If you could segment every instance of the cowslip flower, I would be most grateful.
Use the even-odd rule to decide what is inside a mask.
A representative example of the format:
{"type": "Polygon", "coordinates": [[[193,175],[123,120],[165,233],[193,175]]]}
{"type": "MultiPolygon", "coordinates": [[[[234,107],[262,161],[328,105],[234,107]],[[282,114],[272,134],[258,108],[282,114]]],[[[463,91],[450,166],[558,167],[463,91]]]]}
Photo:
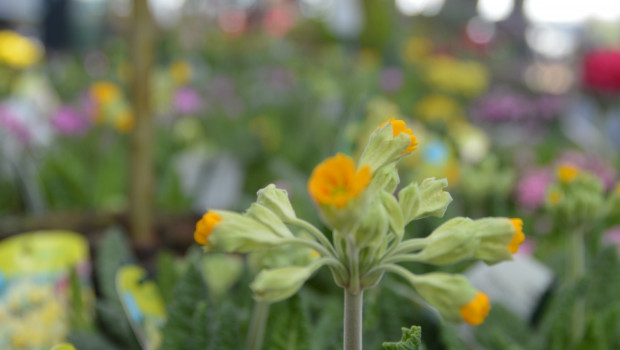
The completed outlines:
{"type": "Polygon", "coordinates": [[[399,263],[414,262],[444,265],[474,258],[492,264],[511,259],[525,237],[522,231],[523,221],[515,218],[454,218],[445,222],[425,238],[405,238],[405,226],[412,221],[430,216],[442,217],[453,198],[445,189],[448,184],[446,179],[428,178],[419,183],[410,183],[395,194],[400,181],[396,163],[417,148],[416,138],[403,121],[391,119],[374,129],[357,165],[350,157],[340,153],[323,161],[312,172],[307,187],[324,223],[332,231],[331,240],[312,224],[297,217],[285,191],[270,185],[259,191],[257,201],[243,214],[213,209],[198,223],[194,238],[208,251],[247,253],[264,263],[251,285],[256,301],[271,303],[280,301],[296,293],[319,268],[328,265],[336,284],[345,290],[344,349],[361,349],[361,310],[364,290],[376,286],[387,272],[395,273],[407,280],[424,301],[437,309],[446,320],[481,324],[490,309],[488,297],[474,288],[463,275],[438,272],[415,275],[399,263]],[[298,251],[302,259],[272,259],[272,254],[278,255],[298,251]]]}
{"type": "Polygon", "coordinates": [[[402,153],[406,153],[414,151],[417,147],[418,144],[414,135],[411,129],[407,128],[405,122],[401,120],[395,120],[391,117],[389,120],[381,125],[380,128],[382,128],[389,123],[392,127],[393,133],[393,137],[397,137],[401,133],[409,136],[410,142],[408,146],[402,153]]]}
{"type": "Polygon", "coordinates": [[[481,292],[477,292],[475,297],[468,303],[460,308],[460,312],[465,322],[469,323],[471,325],[481,325],[488,314],[490,310],[490,306],[489,297],[485,294],[481,292]]]}
{"type": "Polygon", "coordinates": [[[348,202],[360,195],[369,184],[371,177],[371,172],[370,167],[366,166],[356,169],[353,160],[349,157],[340,153],[335,156],[327,159],[316,167],[313,171],[308,183],[308,191],[315,202],[321,205],[332,205],[342,209],[348,202]]]}
{"type": "Polygon", "coordinates": [[[212,231],[215,226],[222,220],[221,216],[216,213],[210,212],[206,212],[203,216],[196,224],[196,229],[194,233],[194,238],[199,244],[204,245],[208,245],[208,238],[212,231]]]}
{"type": "Polygon", "coordinates": [[[509,219],[515,230],[515,232],[510,242],[507,246],[511,253],[515,254],[519,251],[519,247],[525,240],[525,236],[522,230],[523,225],[523,221],[518,218],[509,219]]]}

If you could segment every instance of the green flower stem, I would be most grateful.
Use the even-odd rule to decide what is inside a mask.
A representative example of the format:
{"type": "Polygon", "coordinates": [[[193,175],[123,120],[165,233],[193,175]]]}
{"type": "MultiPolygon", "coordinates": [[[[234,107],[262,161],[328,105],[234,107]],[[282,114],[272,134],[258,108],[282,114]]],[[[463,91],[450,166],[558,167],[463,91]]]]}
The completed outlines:
{"type": "Polygon", "coordinates": [[[419,259],[418,254],[401,254],[399,255],[393,255],[386,258],[382,260],[383,265],[384,264],[389,264],[401,262],[415,262],[419,261],[419,259]]]}
{"type": "Polygon", "coordinates": [[[336,256],[336,252],[334,247],[324,234],[314,226],[306,221],[301,219],[297,218],[290,222],[290,223],[303,229],[314,236],[318,241],[332,253],[332,255],[336,256]]]}
{"type": "Polygon", "coordinates": [[[363,291],[359,291],[355,294],[351,293],[348,289],[345,289],[344,294],[344,350],[362,350],[362,322],[363,300],[363,291]]]}
{"type": "Polygon", "coordinates": [[[254,306],[252,317],[247,339],[246,346],[246,350],[260,350],[262,347],[270,306],[270,302],[260,301],[255,301],[254,306]]]}
{"type": "Polygon", "coordinates": [[[392,272],[397,274],[404,278],[410,283],[413,285],[415,280],[417,279],[415,274],[414,274],[405,268],[401,266],[393,264],[386,264],[378,266],[388,272],[392,272]]]}
{"type": "Polygon", "coordinates": [[[414,238],[403,241],[398,244],[394,246],[393,250],[387,253],[386,252],[386,256],[390,255],[394,256],[395,255],[399,255],[404,253],[408,253],[412,251],[421,249],[425,248],[427,244],[427,240],[424,238],[414,238]]]}
{"type": "MultiPolygon", "coordinates": [[[[576,285],[583,277],[585,273],[585,257],[584,234],[584,229],[578,229],[570,235],[570,248],[571,252],[568,275],[568,280],[572,287],[576,287],[576,285]]],[[[571,349],[577,348],[582,339],[585,327],[585,301],[582,295],[577,295],[573,307],[571,317],[571,326],[572,330],[571,335],[571,349]]]]}

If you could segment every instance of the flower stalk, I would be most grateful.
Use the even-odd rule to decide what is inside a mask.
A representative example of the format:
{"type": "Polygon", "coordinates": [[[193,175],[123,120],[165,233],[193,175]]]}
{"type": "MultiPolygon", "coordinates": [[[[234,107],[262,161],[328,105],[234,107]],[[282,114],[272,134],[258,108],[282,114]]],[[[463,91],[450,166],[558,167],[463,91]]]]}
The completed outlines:
{"type": "Polygon", "coordinates": [[[270,303],[266,301],[255,301],[250,325],[246,342],[245,350],[261,350],[264,338],[270,307],[270,303]]]}
{"type": "Polygon", "coordinates": [[[344,350],[362,350],[362,328],[363,296],[363,291],[353,293],[345,288],[344,295],[344,350]]]}

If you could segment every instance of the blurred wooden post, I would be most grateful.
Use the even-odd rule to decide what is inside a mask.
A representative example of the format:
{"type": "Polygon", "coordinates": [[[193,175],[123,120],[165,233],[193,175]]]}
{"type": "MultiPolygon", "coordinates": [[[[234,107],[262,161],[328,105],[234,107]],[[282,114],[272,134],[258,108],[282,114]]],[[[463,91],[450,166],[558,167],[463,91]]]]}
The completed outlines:
{"type": "Polygon", "coordinates": [[[153,141],[154,136],[151,109],[150,82],[151,69],[153,61],[153,46],[154,28],[153,23],[147,0],[134,0],[133,4],[130,46],[132,60],[131,81],[131,95],[133,111],[135,119],[135,126],[130,138],[130,172],[129,185],[130,207],[130,228],[133,238],[134,245],[139,249],[150,250],[153,246],[155,237],[153,223],[154,182],[153,141]]]}

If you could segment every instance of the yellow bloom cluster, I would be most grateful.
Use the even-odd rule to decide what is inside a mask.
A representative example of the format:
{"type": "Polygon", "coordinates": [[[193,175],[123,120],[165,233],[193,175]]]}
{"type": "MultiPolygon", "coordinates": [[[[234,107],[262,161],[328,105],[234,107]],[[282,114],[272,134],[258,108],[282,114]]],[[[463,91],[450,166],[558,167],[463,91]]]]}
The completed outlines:
{"type": "Polygon", "coordinates": [[[429,84],[437,89],[445,92],[462,94],[467,97],[475,97],[487,89],[489,78],[489,74],[484,65],[474,61],[461,61],[448,56],[440,56],[438,55],[431,58],[426,61],[426,77],[429,84]]]}
{"type": "Polygon", "coordinates": [[[5,64],[10,67],[18,69],[28,68],[38,62],[42,55],[42,51],[35,42],[15,32],[7,30],[0,30],[0,64],[5,64]]]}
{"type": "Polygon", "coordinates": [[[416,105],[415,114],[417,116],[423,120],[431,122],[436,121],[440,121],[446,123],[448,122],[464,120],[464,113],[459,103],[449,96],[441,94],[430,94],[421,99],[416,105]]]}
{"type": "Polygon", "coordinates": [[[122,90],[118,85],[108,81],[97,81],[90,86],[89,93],[93,104],[92,118],[95,123],[101,123],[105,121],[109,118],[113,126],[119,131],[123,133],[128,133],[133,129],[135,122],[134,116],[126,101],[124,100],[122,90]]]}

